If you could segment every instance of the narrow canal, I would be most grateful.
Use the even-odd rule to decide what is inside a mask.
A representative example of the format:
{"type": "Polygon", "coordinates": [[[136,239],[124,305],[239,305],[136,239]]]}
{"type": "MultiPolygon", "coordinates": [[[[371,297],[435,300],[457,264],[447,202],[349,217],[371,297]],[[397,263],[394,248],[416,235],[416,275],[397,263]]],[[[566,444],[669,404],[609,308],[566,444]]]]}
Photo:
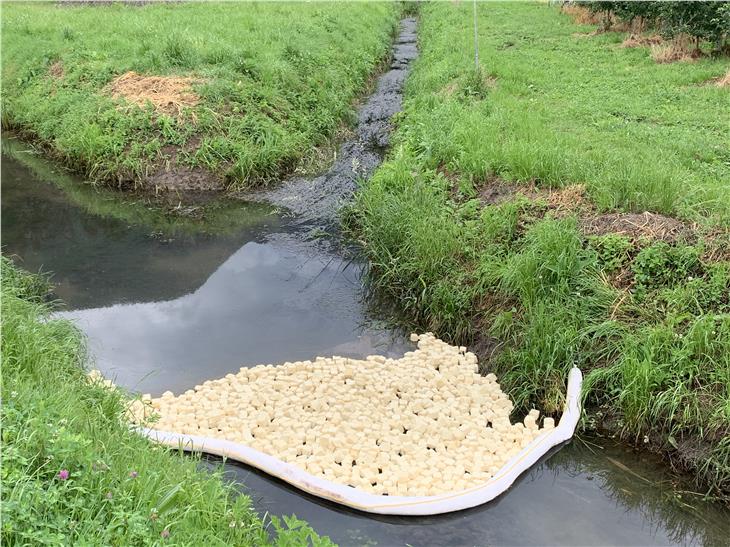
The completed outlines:
{"type": "MultiPolygon", "coordinates": [[[[53,168],[16,141],[4,141],[2,163],[2,248],[28,270],[53,272],[57,296],[66,303],[62,315],[76,322],[87,335],[96,367],[127,389],[158,394],[169,388],[176,393],[244,366],[314,358],[319,355],[363,356],[375,353],[395,356],[412,348],[401,332],[384,327],[363,299],[362,274],[365,266],[352,258],[332,228],[337,204],[347,199],[360,177],[368,176],[378,164],[387,141],[388,118],[400,108],[401,89],[409,61],[415,57],[414,22],[406,21],[394,48],[393,67],[381,77],[373,95],[362,108],[355,137],[343,145],[337,161],[328,172],[314,180],[292,179],[273,191],[254,196],[258,202],[223,201],[190,209],[192,217],[167,215],[143,203],[130,203],[109,192],[95,190],[53,168]]],[[[427,518],[379,518],[347,510],[303,494],[244,465],[225,463],[225,474],[239,482],[261,514],[295,514],[342,545],[609,545],[726,544],[730,533],[730,514],[721,506],[704,502],[672,481],[660,462],[604,438],[576,439],[531,469],[505,494],[489,504],[467,511],[427,518]]]]}

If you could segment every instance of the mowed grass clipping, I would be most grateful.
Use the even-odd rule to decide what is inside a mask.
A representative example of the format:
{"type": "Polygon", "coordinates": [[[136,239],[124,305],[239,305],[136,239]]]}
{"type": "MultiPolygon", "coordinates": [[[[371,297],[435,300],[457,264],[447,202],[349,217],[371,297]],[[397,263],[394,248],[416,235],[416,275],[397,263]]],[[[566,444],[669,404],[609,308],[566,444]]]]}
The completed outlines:
{"type": "MultiPolygon", "coordinates": [[[[117,4],[100,6],[17,3],[5,3],[2,8],[2,127],[17,128],[46,145],[60,159],[93,180],[122,184],[144,181],[165,167],[196,167],[211,171],[228,185],[238,187],[267,182],[290,170],[316,147],[325,144],[353,112],[352,103],[387,52],[398,17],[398,7],[391,3],[205,3],[170,3],[135,6],[117,4]],[[113,81],[124,74],[127,84],[134,84],[134,74],[152,77],[175,77],[179,93],[170,95],[172,103],[160,108],[119,97],[113,81]]],[[[152,82],[157,91],[171,93],[161,82],[152,82]]]]}
{"type": "Polygon", "coordinates": [[[486,368],[496,373],[518,409],[534,405],[556,415],[562,409],[568,370],[577,365],[585,372],[586,425],[608,426],[631,440],[670,455],[676,466],[693,469],[706,489],[721,497],[730,494],[730,233],[727,229],[730,173],[728,160],[727,91],[704,83],[724,72],[727,61],[705,59],[689,64],[655,65],[646,49],[621,49],[622,33],[576,36],[594,29],[576,25],[555,7],[539,3],[479,3],[481,73],[475,73],[472,52],[472,5],[436,2],[421,6],[419,36],[421,52],[407,86],[405,106],[391,156],[361,190],[345,220],[371,262],[370,282],[387,301],[399,301],[408,321],[454,342],[473,344],[486,368]]]}
{"type": "Polygon", "coordinates": [[[82,337],[69,321],[54,319],[50,314],[52,308],[41,299],[49,288],[43,279],[22,272],[2,256],[2,421],[1,504],[3,545],[306,545],[332,545],[328,538],[319,538],[306,524],[294,518],[273,519],[266,527],[250,506],[250,499],[222,481],[221,473],[201,470],[198,459],[155,445],[130,430],[124,416],[129,400],[121,391],[113,391],[99,383],[89,383],[85,369],[86,353],[82,337]]]}

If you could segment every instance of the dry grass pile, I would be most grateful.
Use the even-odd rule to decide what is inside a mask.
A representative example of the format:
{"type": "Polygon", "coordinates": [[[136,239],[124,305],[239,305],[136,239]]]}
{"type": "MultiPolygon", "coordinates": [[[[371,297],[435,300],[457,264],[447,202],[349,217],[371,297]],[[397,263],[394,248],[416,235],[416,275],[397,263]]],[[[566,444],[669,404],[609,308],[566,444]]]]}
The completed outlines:
{"type": "Polygon", "coordinates": [[[200,83],[198,79],[191,77],[163,76],[148,76],[129,71],[113,80],[107,88],[114,98],[120,98],[144,108],[148,103],[152,104],[156,111],[171,115],[179,114],[184,107],[191,107],[199,104],[200,98],[190,87],[195,83],[200,83]]]}
{"type": "Polygon", "coordinates": [[[615,234],[625,236],[635,241],[642,240],[654,241],[659,240],[669,243],[674,243],[691,237],[694,232],[691,227],[676,219],[659,214],[646,212],[642,213],[608,213],[582,218],[580,222],[582,230],[586,235],[596,235],[615,234]]]}
{"type": "Polygon", "coordinates": [[[728,70],[725,75],[715,80],[715,85],[719,87],[726,87],[730,86],[730,70],[728,70]]]}
{"type": "Polygon", "coordinates": [[[570,16],[577,24],[588,25],[598,25],[603,24],[603,18],[599,13],[593,12],[586,8],[581,6],[566,4],[561,8],[563,12],[570,16]]]}
{"type": "Polygon", "coordinates": [[[586,189],[584,184],[572,184],[564,187],[555,189],[541,190],[538,195],[547,201],[549,207],[552,209],[564,210],[569,209],[574,210],[578,209],[593,208],[586,196],[586,189]]]}
{"type": "Polygon", "coordinates": [[[702,52],[691,38],[685,35],[680,35],[670,41],[656,44],[651,46],[651,56],[654,61],[658,63],[687,62],[692,62],[702,56],[702,52]]]}
{"type": "Polygon", "coordinates": [[[510,183],[502,180],[497,177],[493,177],[483,186],[479,190],[479,198],[483,203],[491,205],[507,202],[521,196],[537,202],[545,203],[550,210],[561,211],[577,211],[594,209],[586,195],[585,184],[573,184],[560,188],[540,188],[533,182],[525,184],[510,183]]]}
{"type": "Polygon", "coordinates": [[[632,33],[622,42],[621,46],[625,48],[634,48],[650,46],[656,46],[664,43],[664,39],[660,36],[655,34],[649,35],[632,34],[632,33]]]}
{"type": "Polygon", "coordinates": [[[63,63],[59,60],[51,64],[48,71],[49,75],[56,79],[60,79],[63,78],[65,73],[63,63]]]}
{"type": "Polygon", "coordinates": [[[600,27],[588,35],[594,35],[602,32],[615,31],[625,31],[629,30],[629,25],[625,22],[615,17],[611,12],[607,11],[594,12],[585,7],[571,4],[566,4],[561,8],[562,12],[570,16],[576,24],[585,25],[596,25],[600,27]]]}

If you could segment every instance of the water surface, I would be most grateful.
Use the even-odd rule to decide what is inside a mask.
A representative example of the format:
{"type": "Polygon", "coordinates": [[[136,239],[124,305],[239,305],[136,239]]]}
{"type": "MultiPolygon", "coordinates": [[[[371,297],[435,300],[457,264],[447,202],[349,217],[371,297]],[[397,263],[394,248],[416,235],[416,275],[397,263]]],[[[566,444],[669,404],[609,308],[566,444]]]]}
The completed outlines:
{"type": "Polygon", "coordinates": [[[232,233],[220,234],[208,231],[204,223],[196,233],[171,221],[165,228],[131,223],[120,215],[101,215],[70,201],[58,186],[44,182],[14,157],[2,157],[2,233],[5,252],[16,255],[28,271],[51,271],[57,294],[68,309],[59,314],[76,322],[86,334],[96,367],[124,387],[157,395],[168,389],[178,393],[208,379],[219,377],[240,367],[334,355],[361,357],[375,353],[396,354],[405,350],[403,335],[380,329],[367,315],[367,305],[362,301],[361,264],[343,256],[341,247],[326,238],[315,237],[306,229],[291,226],[292,218],[260,205],[241,203],[238,208],[245,221],[232,233]]]}

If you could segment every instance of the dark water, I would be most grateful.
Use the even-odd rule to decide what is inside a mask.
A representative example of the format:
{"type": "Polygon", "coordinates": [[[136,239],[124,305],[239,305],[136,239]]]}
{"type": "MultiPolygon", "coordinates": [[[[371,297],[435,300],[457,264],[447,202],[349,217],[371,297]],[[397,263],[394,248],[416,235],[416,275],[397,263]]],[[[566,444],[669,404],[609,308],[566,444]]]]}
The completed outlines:
{"type": "Polygon", "coordinates": [[[526,473],[504,494],[490,503],[465,511],[430,517],[380,517],[349,511],[311,496],[302,496],[294,489],[247,466],[226,464],[226,476],[243,483],[258,510],[278,514],[286,507],[341,545],[382,545],[386,546],[581,545],[728,545],[730,513],[712,505],[699,503],[694,495],[677,493],[659,461],[652,457],[640,456],[608,439],[592,438],[589,444],[579,439],[555,451],[526,473]]]}
{"type": "Polygon", "coordinates": [[[327,171],[314,178],[295,177],[254,196],[258,200],[283,206],[293,213],[299,223],[314,223],[330,227],[336,220],[336,212],[340,205],[348,201],[357,187],[358,180],[367,179],[382,162],[383,154],[389,143],[392,116],[401,110],[403,87],[409,72],[409,64],[418,56],[415,18],[407,18],[402,21],[400,33],[392,47],[391,67],[378,78],[373,92],[359,109],[357,124],[351,137],[340,145],[336,159],[327,171]]]}
{"type": "MultiPolygon", "coordinates": [[[[64,314],[85,330],[98,368],[127,388],[155,393],[170,389],[177,392],[248,365],[333,355],[400,354],[411,346],[399,333],[379,327],[362,298],[362,264],[349,260],[334,236],[321,229],[331,227],[336,205],[353,192],[357,179],[375,169],[387,141],[388,117],[400,107],[400,89],[415,51],[412,21],[406,23],[395,48],[393,68],[382,77],[374,94],[361,110],[355,139],[343,145],[339,161],[315,182],[297,178],[265,196],[268,201],[288,207],[289,212],[243,202],[219,202],[205,209],[202,221],[167,215],[141,204],[122,201],[114,194],[98,192],[60,173],[13,142],[4,142],[2,168],[2,246],[27,269],[53,271],[58,294],[68,305],[64,314]]],[[[686,544],[728,545],[730,514],[720,506],[701,502],[698,497],[671,483],[662,463],[601,438],[587,443],[576,439],[531,469],[510,490],[495,501],[471,510],[430,518],[376,517],[346,510],[294,490],[243,465],[227,462],[224,472],[241,483],[261,514],[295,514],[342,545],[653,545],[686,544]]]]}

